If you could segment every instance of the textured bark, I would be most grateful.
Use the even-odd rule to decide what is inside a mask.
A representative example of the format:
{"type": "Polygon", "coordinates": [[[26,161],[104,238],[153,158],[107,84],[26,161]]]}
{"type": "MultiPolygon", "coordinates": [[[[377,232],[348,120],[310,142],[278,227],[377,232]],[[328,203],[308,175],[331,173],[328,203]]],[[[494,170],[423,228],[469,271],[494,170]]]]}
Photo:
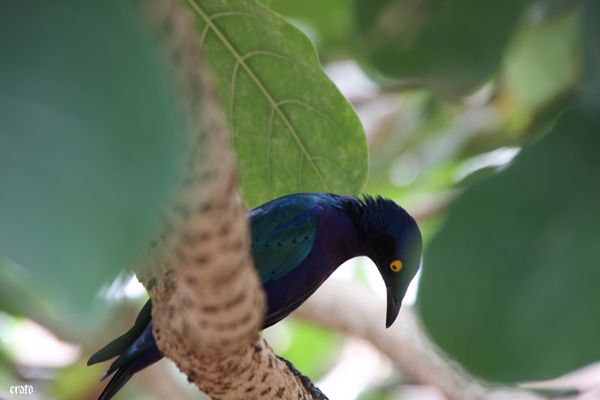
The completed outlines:
{"type": "Polygon", "coordinates": [[[435,386],[443,392],[448,398],[464,400],[488,399],[539,400],[543,398],[533,393],[514,388],[494,386],[481,382],[444,356],[425,334],[418,317],[410,307],[403,307],[396,322],[388,330],[384,329],[385,304],[366,289],[357,285],[329,281],[295,312],[295,316],[356,336],[366,339],[392,360],[400,370],[417,383],[435,386]]]}
{"type": "Polygon", "coordinates": [[[236,188],[235,158],[231,148],[226,124],[208,71],[202,60],[195,29],[188,16],[176,0],[155,0],[138,4],[154,35],[164,50],[177,78],[183,107],[187,110],[186,151],[180,189],[168,211],[162,235],[153,245],[138,272],[152,299],[154,334],[159,348],[197,386],[214,399],[229,399],[312,398],[299,377],[292,372],[286,363],[277,358],[258,333],[262,325],[265,303],[264,295],[252,264],[246,210],[240,201],[236,188]]]}

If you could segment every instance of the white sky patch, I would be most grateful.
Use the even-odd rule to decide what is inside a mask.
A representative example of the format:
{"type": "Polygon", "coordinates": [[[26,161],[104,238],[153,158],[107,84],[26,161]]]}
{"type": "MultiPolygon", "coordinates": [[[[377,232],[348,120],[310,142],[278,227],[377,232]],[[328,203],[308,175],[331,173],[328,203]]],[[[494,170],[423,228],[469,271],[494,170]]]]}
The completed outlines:
{"type": "Polygon", "coordinates": [[[491,167],[501,168],[509,164],[520,151],[520,148],[514,147],[503,147],[492,151],[478,155],[464,162],[462,166],[458,171],[455,178],[456,182],[460,181],[479,170],[491,167]]]}
{"type": "Polygon", "coordinates": [[[143,296],[146,292],[145,288],[139,280],[138,280],[136,275],[134,274],[125,286],[123,290],[124,296],[130,299],[137,299],[143,296]]]}
{"type": "Polygon", "coordinates": [[[140,283],[135,274],[121,273],[111,284],[104,287],[99,291],[99,296],[111,302],[117,302],[126,299],[137,299],[143,296],[146,292],[144,286],[140,283]]]}
{"type": "Polygon", "coordinates": [[[60,340],[51,332],[42,326],[30,320],[22,320],[14,318],[0,312],[0,340],[19,364],[35,367],[53,367],[57,368],[66,366],[71,364],[77,360],[81,353],[80,347],[60,340]]]}
{"type": "Polygon", "coordinates": [[[402,302],[403,306],[413,305],[416,303],[418,291],[419,284],[421,276],[421,269],[419,269],[417,273],[411,282],[409,286],[402,302]]]}
{"type": "MultiPolygon", "coordinates": [[[[371,292],[372,292],[379,298],[385,300],[387,299],[387,295],[386,288],[385,284],[377,267],[371,259],[367,257],[363,257],[361,260],[363,266],[363,270],[366,276],[368,286],[371,292]]],[[[384,313],[385,309],[380,312],[384,313]]]]}
{"type": "Polygon", "coordinates": [[[392,367],[389,359],[374,349],[372,345],[365,341],[357,339],[348,339],[340,358],[340,362],[326,375],[320,380],[316,384],[325,394],[334,399],[351,400],[357,399],[359,394],[371,384],[377,381],[392,371],[392,367]]]}
{"type": "Polygon", "coordinates": [[[347,261],[340,265],[332,274],[329,279],[332,279],[346,282],[353,281],[356,274],[357,268],[359,268],[360,258],[355,258],[347,261]]]}
{"type": "Polygon", "coordinates": [[[416,155],[408,154],[397,158],[393,162],[389,172],[389,177],[392,184],[398,187],[406,187],[415,182],[419,175],[421,168],[419,159],[416,155]]]}
{"type": "Polygon", "coordinates": [[[289,349],[292,344],[292,338],[290,328],[286,320],[284,319],[278,323],[267,328],[263,332],[264,337],[277,354],[285,353],[289,349]]]}
{"type": "Polygon", "coordinates": [[[350,60],[340,61],[328,64],[323,68],[330,79],[331,79],[343,95],[347,98],[354,98],[367,96],[375,94],[377,91],[377,85],[367,77],[357,63],[350,60]]]}

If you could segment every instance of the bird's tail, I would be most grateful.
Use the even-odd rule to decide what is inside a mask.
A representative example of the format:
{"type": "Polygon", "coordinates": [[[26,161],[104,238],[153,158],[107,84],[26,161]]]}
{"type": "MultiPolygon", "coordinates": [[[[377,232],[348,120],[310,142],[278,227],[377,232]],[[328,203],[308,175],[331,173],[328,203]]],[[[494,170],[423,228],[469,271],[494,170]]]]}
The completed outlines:
{"type": "MultiPolygon", "coordinates": [[[[115,373],[97,400],[110,400],[128,381],[134,374],[161,359],[163,356],[156,347],[154,350],[147,351],[117,369],[115,373]]],[[[104,379],[107,375],[105,374],[104,379]]]]}
{"type": "Polygon", "coordinates": [[[151,309],[151,304],[149,300],[138,316],[134,326],[127,332],[94,354],[88,361],[88,365],[90,365],[107,360],[114,357],[118,357],[110,366],[100,379],[102,381],[112,374],[116,374],[111,379],[98,400],[110,400],[125,384],[135,373],[160,360],[163,356],[157,346],[152,332],[151,309]]]}

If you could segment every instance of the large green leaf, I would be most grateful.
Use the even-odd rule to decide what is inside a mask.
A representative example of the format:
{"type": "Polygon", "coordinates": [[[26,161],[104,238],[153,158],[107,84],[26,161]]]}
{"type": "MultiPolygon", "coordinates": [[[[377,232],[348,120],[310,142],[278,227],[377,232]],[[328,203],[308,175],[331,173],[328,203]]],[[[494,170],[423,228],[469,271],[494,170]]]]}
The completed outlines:
{"type": "Polygon", "coordinates": [[[240,177],[245,199],[249,206],[255,206],[273,198],[290,193],[305,191],[328,191],[340,193],[356,193],[362,189],[367,175],[367,149],[362,127],[352,108],[322,71],[315,52],[309,40],[297,29],[253,0],[186,0],[195,16],[206,56],[213,68],[213,72],[232,130],[239,163],[240,177]]]}
{"type": "Polygon", "coordinates": [[[54,293],[69,312],[87,312],[98,288],[131,264],[149,239],[176,177],[181,121],[170,76],[131,3],[112,0],[92,2],[62,0],[47,2],[4,2],[0,12],[0,188],[0,254],[25,267],[34,279],[54,293]]]}
{"type": "Polygon", "coordinates": [[[387,76],[404,79],[424,79],[438,88],[460,92],[467,92],[491,77],[500,64],[504,50],[521,15],[530,2],[521,0],[509,0],[494,2],[475,0],[354,0],[358,34],[356,43],[360,55],[370,65],[387,76]]]}
{"type": "Polygon", "coordinates": [[[439,345],[471,371],[493,381],[518,381],[550,378],[600,359],[600,289],[600,152],[600,117],[573,109],[564,115],[549,134],[538,143],[525,148],[509,168],[466,191],[450,210],[447,221],[426,252],[419,296],[420,310],[427,329],[439,345]]]}

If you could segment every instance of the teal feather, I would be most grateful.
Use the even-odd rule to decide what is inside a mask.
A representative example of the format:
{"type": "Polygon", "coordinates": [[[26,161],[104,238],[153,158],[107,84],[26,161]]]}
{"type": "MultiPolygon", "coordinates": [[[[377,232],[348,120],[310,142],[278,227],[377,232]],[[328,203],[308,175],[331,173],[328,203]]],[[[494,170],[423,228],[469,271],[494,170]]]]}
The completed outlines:
{"type": "Polygon", "coordinates": [[[319,208],[318,198],[311,196],[299,199],[295,198],[287,201],[280,199],[275,203],[268,203],[254,210],[250,214],[251,221],[252,251],[255,266],[263,284],[282,277],[302,262],[310,252],[313,246],[317,233],[316,219],[319,208]]]}

